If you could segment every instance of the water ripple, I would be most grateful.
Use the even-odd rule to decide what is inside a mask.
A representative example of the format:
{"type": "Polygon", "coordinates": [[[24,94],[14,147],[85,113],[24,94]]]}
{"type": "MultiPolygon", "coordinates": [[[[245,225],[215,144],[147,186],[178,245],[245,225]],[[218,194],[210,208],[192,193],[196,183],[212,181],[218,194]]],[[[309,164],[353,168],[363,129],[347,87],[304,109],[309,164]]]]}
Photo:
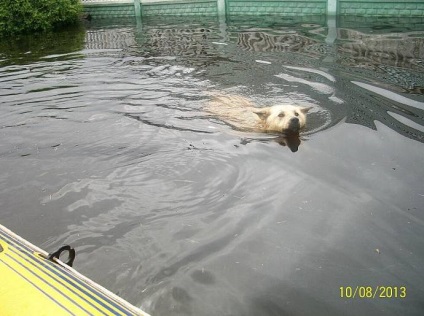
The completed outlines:
{"type": "MultiPolygon", "coordinates": [[[[142,30],[127,24],[121,27],[95,26],[69,34],[15,44],[2,42],[0,60],[0,205],[2,222],[49,251],[64,243],[73,245],[78,250],[77,269],[135,304],[146,306],[153,315],[179,314],[252,314],[251,310],[282,312],[278,298],[290,296],[294,306],[312,306],[310,302],[329,301],[341,308],[319,285],[326,282],[335,288],[354,282],[391,282],[395,274],[416,292],[421,288],[417,276],[423,275],[420,231],[422,220],[423,101],[420,68],[421,52],[412,50],[423,44],[419,34],[405,33],[410,38],[405,44],[392,46],[406,38],[398,34],[393,39],[361,30],[338,29],[339,40],[331,45],[325,43],[326,25],[319,16],[313,25],[295,19],[258,22],[250,19],[241,23],[232,20],[227,24],[209,19],[173,24],[168,17],[158,23],[143,19],[142,30]],[[311,106],[305,131],[297,141],[295,151],[276,135],[235,131],[218,118],[210,118],[203,110],[212,93],[233,93],[248,97],[258,107],[282,103],[311,106]],[[384,50],[404,57],[394,62],[384,50]],[[402,45],[408,46],[407,54],[399,51],[402,45]],[[349,41],[357,37],[366,41],[349,41]]],[[[317,312],[332,310],[319,305],[317,312]]]]}

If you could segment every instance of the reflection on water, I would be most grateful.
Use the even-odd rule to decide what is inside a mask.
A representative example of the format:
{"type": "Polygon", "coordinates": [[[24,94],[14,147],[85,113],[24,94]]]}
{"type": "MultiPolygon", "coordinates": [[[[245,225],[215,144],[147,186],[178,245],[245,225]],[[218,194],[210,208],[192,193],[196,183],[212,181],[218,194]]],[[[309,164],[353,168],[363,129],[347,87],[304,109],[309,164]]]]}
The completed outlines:
{"type": "Polygon", "coordinates": [[[341,52],[350,57],[351,65],[358,67],[368,67],[375,69],[386,65],[403,68],[408,68],[416,70],[423,70],[424,66],[422,61],[424,57],[424,50],[422,32],[409,32],[405,34],[401,33],[377,34],[365,34],[355,30],[339,29],[338,39],[348,42],[341,44],[339,48],[341,52]]]}
{"type": "Polygon", "coordinates": [[[312,46],[317,44],[318,41],[298,34],[298,33],[292,31],[278,35],[271,34],[267,34],[267,32],[248,31],[238,33],[237,44],[242,47],[251,50],[259,52],[269,51],[276,52],[294,52],[313,53],[312,46]]]}
{"type": "Polygon", "coordinates": [[[88,29],[0,43],[0,222],[49,251],[67,242],[77,248],[76,269],[154,315],[209,315],[215,313],[238,315],[381,315],[418,315],[422,314],[424,203],[423,170],[422,166],[424,131],[423,62],[424,32],[416,23],[410,26],[385,20],[380,29],[376,23],[330,29],[321,18],[261,21],[175,20],[146,20],[138,27],[128,23],[120,25],[88,25],[88,29]],[[259,107],[285,103],[311,106],[305,131],[297,138],[285,138],[280,135],[240,132],[215,117],[210,117],[203,111],[212,91],[246,96],[259,107]],[[363,300],[339,298],[340,286],[406,286],[409,295],[405,298],[363,300]]]}
{"type": "Polygon", "coordinates": [[[280,136],[264,138],[254,137],[256,138],[242,138],[240,144],[245,145],[255,141],[268,142],[272,141],[277,143],[282,146],[286,146],[293,152],[297,152],[299,147],[301,143],[301,139],[298,135],[295,135],[291,136],[280,136]]]}

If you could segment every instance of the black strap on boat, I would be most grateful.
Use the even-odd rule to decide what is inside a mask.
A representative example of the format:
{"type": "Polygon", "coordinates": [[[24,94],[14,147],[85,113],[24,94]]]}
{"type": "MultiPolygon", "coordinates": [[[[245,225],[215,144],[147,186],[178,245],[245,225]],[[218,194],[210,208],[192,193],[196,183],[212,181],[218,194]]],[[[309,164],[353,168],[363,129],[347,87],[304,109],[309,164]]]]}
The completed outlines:
{"type": "Polygon", "coordinates": [[[64,245],[66,246],[63,246],[56,251],[52,253],[49,254],[47,259],[51,261],[54,261],[53,258],[59,259],[69,266],[72,267],[73,262],[75,258],[75,250],[68,245],[64,245]],[[68,257],[66,261],[63,261],[60,257],[61,254],[66,251],[68,252],[68,257]]]}

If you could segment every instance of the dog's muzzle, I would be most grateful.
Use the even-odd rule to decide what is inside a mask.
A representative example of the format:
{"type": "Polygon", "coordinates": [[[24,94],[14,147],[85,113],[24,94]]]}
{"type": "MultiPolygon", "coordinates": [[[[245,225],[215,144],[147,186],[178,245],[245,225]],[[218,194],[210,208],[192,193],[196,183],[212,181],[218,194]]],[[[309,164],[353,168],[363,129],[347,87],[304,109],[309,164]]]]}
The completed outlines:
{"type": "Polygon", "coordinates": [[[284,131],[282,132],[288,132],[295,133],[299,132],[300,128],[300,123],[298,118],[296,117],[294,117],[290,119],[288,126],[288,128],[284,131]]]}

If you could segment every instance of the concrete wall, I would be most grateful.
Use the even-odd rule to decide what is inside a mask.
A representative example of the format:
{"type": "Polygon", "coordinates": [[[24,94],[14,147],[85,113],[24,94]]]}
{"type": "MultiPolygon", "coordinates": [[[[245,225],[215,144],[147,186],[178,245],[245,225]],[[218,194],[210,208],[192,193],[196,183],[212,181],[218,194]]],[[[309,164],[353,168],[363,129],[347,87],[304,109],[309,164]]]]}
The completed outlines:
{"type": "Polygon", "coordinates": [[[424,16],[424,0],[407,0],[403,1],[395,0],[374,0],[370,1],[358,0],[338,0],[338,14],[341,15],[373,16],[424,16]]]}

